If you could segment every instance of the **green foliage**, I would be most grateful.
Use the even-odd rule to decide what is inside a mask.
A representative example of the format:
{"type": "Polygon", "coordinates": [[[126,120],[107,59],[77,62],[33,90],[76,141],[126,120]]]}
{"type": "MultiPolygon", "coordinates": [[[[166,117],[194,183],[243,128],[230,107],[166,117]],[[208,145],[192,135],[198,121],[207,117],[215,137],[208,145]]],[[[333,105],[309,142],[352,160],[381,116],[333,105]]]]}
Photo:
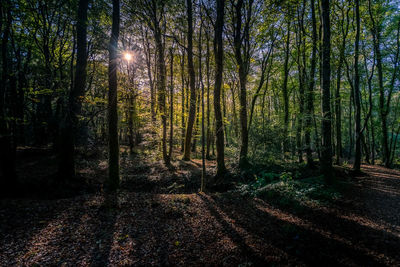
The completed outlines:
{"type": "Polygon", "coordinates": [[[286,172],[279,174],[272,172],[262,172],[261,175],[257,176],[254,182],[240,185],[237,189],[242,195],[247,195],[255,197],[259,197],[276,203],[283,206],[298,208],[303,204],[314,204],[312,205],[328,204],[341,198],[340,187],[336,186],[326,186],[322,177],[322,176],[313,177],[301,179],[293,179],[292,173],[286,172]]]}

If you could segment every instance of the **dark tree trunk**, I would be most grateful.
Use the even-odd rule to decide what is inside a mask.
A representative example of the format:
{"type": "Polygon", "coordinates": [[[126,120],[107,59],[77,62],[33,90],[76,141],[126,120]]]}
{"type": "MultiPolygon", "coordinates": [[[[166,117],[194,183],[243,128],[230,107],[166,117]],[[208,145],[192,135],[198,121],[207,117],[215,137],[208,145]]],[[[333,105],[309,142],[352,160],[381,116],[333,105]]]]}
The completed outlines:
{"type": "Polygon", "coordinates": [[[109,145],[109,169],[108,186],[111,191],[116,190],[119,186],[119,153],[118,130],[118,121],[117,98],[117,77],[118,55],[119,21],[120,23],[120,5],[119,0],[113,0],[112,29],[109,47],[109,66],[108,70],[109,78],[108,110],[109,145]]]}
{"type": "Polygon", "coordinates": [[[60,155],[59,170],[59,175],[61,179],[65,179],[73,177],[76,175],[75,170],[75,146],[76,144],[75,137],[80,128],[79,121],[79,117],[81,113],[82,105],[82,100],[85,93],[86,81],[87,71],[86,73],[87,59],[87,22],[88,4],[89,0],[80,0],[78,6],[77,15],[78,13],[77,30],[77,56],[75,74],[74,85],[71,89],[69,96],[67,111],[65,116],[64,123],[61,130],[61,142],[59,151],[60,155]]]}
{"type": "Polygon", "coordinates": [[[210,154],[211,136],[210,115],[210,65],[210,56],[209,37],[210,39],[209,33],[207,28],[206,33],[206,66],[207,86],[207,131],[206,158],[210,160],[210,154]]]}
{"type": "Polygon", "coordinates": [[[359,50],[360,28],[360,23],[359,4],[359,0],[355,0],[356,25],[355,51],[354,60],[354,89],[355,111],[355,133],[356,137],[355,142],[355,160],[352,168],[356,171],[360,171],[361,159],[361,113],[360,86],[359,65],[358,61],[359,57],[359,50]]]}
{"type": "Polygon", "coordinates": [[[344,12],[342,10],[342,33],[343,37],[341,45],[339,49],[340,54],[339,57],[339,61],[337,69],[337,75],[335,96],[335,100],[336,134],[336,164],[339,165],[340,163],[340,158],[343,157],[342,144],[342,135],[341,126],[342,122],[341,117],[341,97],[340,93],[341,81],[342,69],[344,61],[345,55],[346,38],[348,33],[349,24],[349,20],[348,11],[346,12],[346,29],[344,26],[345,20],[344,16],[345,16],[344,12]]]}
{"type": "Polygon", "coordinates": [[[297,55],[299,86],[299,110],[297,124],[296,144],[299,164],[303,162],[303,148],[302,139],[304,108],[304,96],[305,76],[306,78],[305,70],[305,66],[306,62],[305,57],[305,43],[304,18],[305,1],[303,1],[303,7],[299,16],[299,21],[297,37],[298,47],[298,55],[297,55]]]}
{"type": "Polygon", "coordinates": [[[169,164],[172,158],[173,144],[173,124],[174,98],[174,94],[173,75],[173,57],[174,59],[173,50],[171,46],[170,51],[170,134],[169,145],[168,164],[169,164]]]}
{"type": "MultiPolygon", "coordinates": [[[[200,191],[203,192],[205,188],[205,178],[206,174],[205,159],[205,121],[204,114],[205,116],[204,107],[205,107],[204,102],[204,86],[202,72],[202,62],[201,58],[202,52],[202,33],[203,21],[201,21],[199,33],[199,56],[200,54],[199,61],[199,77],[201,89],[201,105],[202,109],[201,130],[201,145],[202,165],[202,169],[201,182],[200,191]]],[[[202,15],[201,10],[200,12],[200,18],[202,15]]]]}
{"type": "Polygon", "coordinates": [[[9,82],[10,77],[9,73],[8,54],[8,42],[12,21],[10,6],[2,5],[0,10],[2,15],[6,16],[0,20],[5,21],[5,28],[3,32],[1,50],[2,48],[2,70],[0,90],[0,193],[12,192],[15,188],[17,178],[15,164],[15,146],[11,132],[6,122],[6,117],[7,115],[5,110],[6,100],[9,101],[4,97],[6,96],[7,82],[9,82]]]}
{"type": "Polygon", "coordinates": [[[214,46],[215,62],[216,69],[215,74],[214,99],[214,107],[216,124],[215,129],[216,136],[217,158],[217,170],[216,177],[217,179],[222,178],[226,170],[224,159],[224,137],[222,117],[221,110],[221,89],[222,85],[223,63],[223,38],[224,16],[224,0],[217,0],[217,16],[215,26],[214,46]]]}
{"type": "Polygon", "coordinates": [[[250,55],[249,50],[249,44],[250,24],[252,9],[252,0],[249,1],[244,28],[242,34],[242,10],[244,7],[244,0],[239,0],[234,6],[235,10],[234,33],[234,38],[233,42],[234,48],[234,52],[238,70],[240,87],[239,96],[240,108],[239,112],[240,116],[241,142],[239,160],[239,168],[246,168],[249,164],[247,159],[248,149],[248,129],[247,106],[247,89],[246,89],[249,66],[250,55]]]}
{"type": "Polygon", "coordinates": [[[321,160],[321,170],[327,182],[330,183],[332,182],[334,176],[332,166],[331,125],[330,95],[330,73],[331,75],[330,62],[330,16],[329,14],[330,10],[330,0],[322,0],[321,7],[322,15],[322,31],[323,35],[322,42],[322,129],[322,137],[321,160]]]}
{"type": "Polygon", "coordinates": [[[284,107],[284,132],[283,134],[284,138],[283,147],[283,151],[284,153],[288,151],[288,140],[287,135],[288,137],[289,117],[289,98],[287,84],[288,86],[289,67],[290,45],[290,29],[291,23],[290,19],[287,23],[287,34],[285,44],[285,49],[284,70],[284,77],[282,91],[283,95],[284,107]]]}
{"type": "Polygon", "coordinates": [[[150,99],[151,115],[152,121],[156,121],[155,101],[155,95],[154,82],[152,72],[151,63],[151,51],[150,44],[147,32],[147,30],[143,33],[142,31],[143,39],[143,43],[145,51],[145,55],[147,68],[147,72],[149,81],[150,93],[150,99]]]}
{"type": "Polygon", "coordinates": [[[182,87],[181,94],[182,92],[181,99],[181,136],[181,150],[183,153],[184,149],[185,131],[185,83],[184,74],[185,58],[184,49],[182,49],[181,64],[181,79],[182,87]]]}
{"type": "Polygon", "coordinates": [[[187,10],[188,32],[188,67],[190,90],[190,105],[188,118],[187,123],[185,139],[184,153],[183,160],[190,160],[190,154],[192,134],[196,115],[196,97],[195,78],[195,74],[193,62],[193,23],[192,4],[191,0],[187,0],[187,10]]]}
{"type": "Polygon", "coordinates": [[[312,50],[310,72],[308,88],[306,95],[306,107],[305,130],[305,147],[307,159],[307,164],[309,167],[313,167],[314,163],[312,155],[311,144],[311,136],[313,113],[314,92],[315,78],[316,64],[317,42],[317,29],[315,11],[315,0],[310,0],[312,15],[311,13],[312,19],[312,50]]]}

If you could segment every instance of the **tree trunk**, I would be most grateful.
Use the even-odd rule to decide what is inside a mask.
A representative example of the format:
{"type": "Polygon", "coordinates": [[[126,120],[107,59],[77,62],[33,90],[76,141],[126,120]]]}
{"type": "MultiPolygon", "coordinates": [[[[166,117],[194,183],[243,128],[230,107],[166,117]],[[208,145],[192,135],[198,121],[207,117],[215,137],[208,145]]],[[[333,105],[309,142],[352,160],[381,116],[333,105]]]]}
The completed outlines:
{"type": "Polygon", "coordinates": [[[118,121],[117,98],[117,77],[118,55],[118,42],[119,34],[120,12],[120,4],[119,0],[113,0],[112,27],[111,37],[109,47],[109,66],[108,70],[109,78],[108,110],[109,145],[109,171],[108,184],[109,190],[114,191],[119,187],[119,153],[118,130],[118,121]]]}
{"type": "Polygon", "coordinates": [[[60,152],[59,173],[59,177],[62,179],[70,178],[75,176],[75,146],[76,144],[75,137],[80,128],[79,117],[81,113],[82,105],[82,100],[85,93],[87,70],[86,71],[87,63],[87,20],[88,4],[89,0],[80,0],[78,6],[77,15],[78,13],[77,30],[77,55],[74,85],[70,90],[68,105],[63,127],[61,130],[61,143],[59,151],[60,152]]]}
{"type": "MultiPolygon", "coordinates": [[[[15,162],[15,144],[13,144],[13,139],[6,121],[6,113],[5,108],[6,98],[6,86],[10,76],[9,74],[8,55],[7,49],[9,36],[12,22],[11,11],[9,6],[5,5],[2,6],[0,11],[5,17],[6,25],[2,37],[2,73],[0,89],[0,160],[0,193],[12,192],[15,188],[17,176],[15,162]]],[[[0,18],[2,22],[3,18],[0,18]]]]}
{"type": "Polygon", "coordinates": [[[184,151],[185,129],[185,83],[184,74],[185,58],[184,49],[182,49],[181,64],[181,82],[182,87],[181,94],[182,92],[181,99],[181,143],[181,149],[182,153],[184,151]]]}
{"type": "Polygon", "coordinates": [[[287,84],[288,84],[289,68],[289,64],[288,66],[289,61],[290,47],[289,48],[290,42],[290,30],[291,22],[290,19],[287,23],[287,33],[285,45],[285,49],[284,70],[284,77],[282,91],[283,95],[284,107],[284,132],[283,134],[284,138],[283,147],[283,151],[285,154],[288,150],[288,140],[287,135],[288,137],[289,116],[289,100],[287,84]]]}
{"type": "Polygon", "coordinates": [[[330,17],[329,13],[330,11],[330,0],[322,0],[321,7],[322,15],[322,31],[323,35],[322,42],[322,125],[321,129],[322,133],[321,165],[321,170],[327,182],[331,183],[333,179],[332,158],[331,133],[331,121],[330,98],[330,76],[331,72],[330,65],[330,17]]]}
{"type": "Polygon", "coordinates": [[[336,164],[339,165],[340,163],[340,158],[343,157],[342,144],[342,135],[341,126],[342,122],[341,117],[341,97],[340,93],[342,69],[345,55],[344,53],[345,51],[346,39],[348,32],[349,25],[349,21],[348,10],[346,16],[346,30],[344,30],[344,24],[345,20],[344,18],[345,14],[342,10],[342,33],[343,37],[341,46],[339,50],[340,54],[339,57],[339,61],[337,69],[337,76],[335,97],[335,101],[336,133],[336,164]]]}
{"type": "Polygon", "coordinates": [[[312,50],[310,72],[308,88],[306,95],[306,107],[305,130],[305,147],[308,167],[313,167],[314,163],[312,155],[311,144],[311,133],[312,127],[313,111],[314,93],[313,93],[315,82],[316,61],[317,45],[317,29],[315,13],[315,0],[310,0],[312,14],[312,50]]]}
{"type": "Polygon", "coordinates": [[[170,51],[170,134],[169,145],[168,164],[169,164],[172,158],[173,142],[173,125],[174,97],[173,75],[173,57],[174,59],[173,50],[171,46],[170,51]]]}
{"type": "Polygon", "coordinates": [[[216,124],[215,129],[216,136],[217,158],[217,169],[216,178],[222,178],[226,170],[224,159],[224,138],[222,117],[221,110],[221,89],[222,85],[223,63],[223,38],[224,16],[224,0],[217,0],[217,16],[215,26],[214,46],[215,62],[216,69],[215,74],[214,99],[214,107],[216,124]]]}
{"type": "Polygon", "coordinates": [[[209,33],[207,28],[206,33],[206,66],[207,86],[207,132],[206,137],[207,135],[206,142],[206,159],[210,160],[210,154],[211,136],[210,115],[210,49],[209,44],[210,38],[209,33]]]}
{"type": "Polygon", "coordinates": [[[359,82],[360,84],[359,67],[358,61],[359,55],[359,50],[360,28],[359,2],[359,0],[355,0],[356,18],[356,33],[355,44],[354,67],[354,89],[355,111],[355,133],[356,137],[355,144],[355,159],[353,167],[354,171],[360,171],[361,159],[361,112],[360,87],[359,82]]]}
{"type": "Polygon", "coordinates": [[[193,23],[192,4],[191,0],[187,0],[187,6],[188,38],[188,67],[190,90],[190,105],[186,131],[185,140],[184,153],[183,160],[190,161],[190,154],[192,134],[196,115],[196,97],[195,78],[195,74],[193,62],[193,23]]]}

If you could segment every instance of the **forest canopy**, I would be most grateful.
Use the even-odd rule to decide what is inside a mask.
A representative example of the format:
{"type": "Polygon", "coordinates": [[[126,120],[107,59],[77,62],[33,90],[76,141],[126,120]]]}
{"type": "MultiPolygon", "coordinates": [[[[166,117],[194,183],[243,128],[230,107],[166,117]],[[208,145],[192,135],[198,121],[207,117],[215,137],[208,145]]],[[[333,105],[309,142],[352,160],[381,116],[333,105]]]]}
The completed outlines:
{"type": "Polygon", "coordinates": [[[76,176],[76,149],[108,145],[109,175],[108,186],[118,188],[120,147],[126,147],[129,154],[136,154],[143,142],[150,142],[156,157],[169,166],[176,160],[198,158],[205,160],[216,159],[217,165],[211,184],[221,183],[228,171],[226,164],[244,170],[258,164],[298,162],[312,168],[319,167],[327,180],[333,179],[332,164],[351,163],[356,171],[362,162],[393,167],[399,164],[400,101],[399,58],[400,13],[398,1],[365,0],[361,1],[293,0],[289,1],[259,0],[195,0],[102,1],[79,0],[48,1],[36,0],[8,0],[1,4],[1,65],[0,120],[3,172],[6,184],[16,181],[15,158],[17,148],[27,146],[51,147],[57,154],[59,179],[64,181],[76,176]]]}

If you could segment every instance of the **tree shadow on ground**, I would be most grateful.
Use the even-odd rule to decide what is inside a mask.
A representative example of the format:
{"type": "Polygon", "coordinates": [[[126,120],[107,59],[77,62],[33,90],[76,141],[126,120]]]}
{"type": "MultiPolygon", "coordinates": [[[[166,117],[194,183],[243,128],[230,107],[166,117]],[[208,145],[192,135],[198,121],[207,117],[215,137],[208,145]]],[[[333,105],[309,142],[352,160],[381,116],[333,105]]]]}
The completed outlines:
{"type": "MultiPolygon", "coordinates": [[[[228,198],[210,196],[203,199],[211,209],[219,209],[239,227],[243,229],[252,236],[260,240],[268,240],[275,246],[294,258],[300,259],[310,265],[323,264],[353,264],[365,266],[399,263],[400,260],[396,249],[400,243],[399,237],[383,231],[364,226],[356,222],[346,220],[324,212],[304,207],[301,213],[297,213],[290,209],[282,209],[264,202],[256,204],[256,202],[238,197],[228,198]]],[[[265,257],[269,252],[260,247],[259,253],[265,257]]],[[[255,262],[259,261],[259,257],[255,257],[255,262]]],[[[216,219],[221,220],[218,214],[216,219]]]]}

